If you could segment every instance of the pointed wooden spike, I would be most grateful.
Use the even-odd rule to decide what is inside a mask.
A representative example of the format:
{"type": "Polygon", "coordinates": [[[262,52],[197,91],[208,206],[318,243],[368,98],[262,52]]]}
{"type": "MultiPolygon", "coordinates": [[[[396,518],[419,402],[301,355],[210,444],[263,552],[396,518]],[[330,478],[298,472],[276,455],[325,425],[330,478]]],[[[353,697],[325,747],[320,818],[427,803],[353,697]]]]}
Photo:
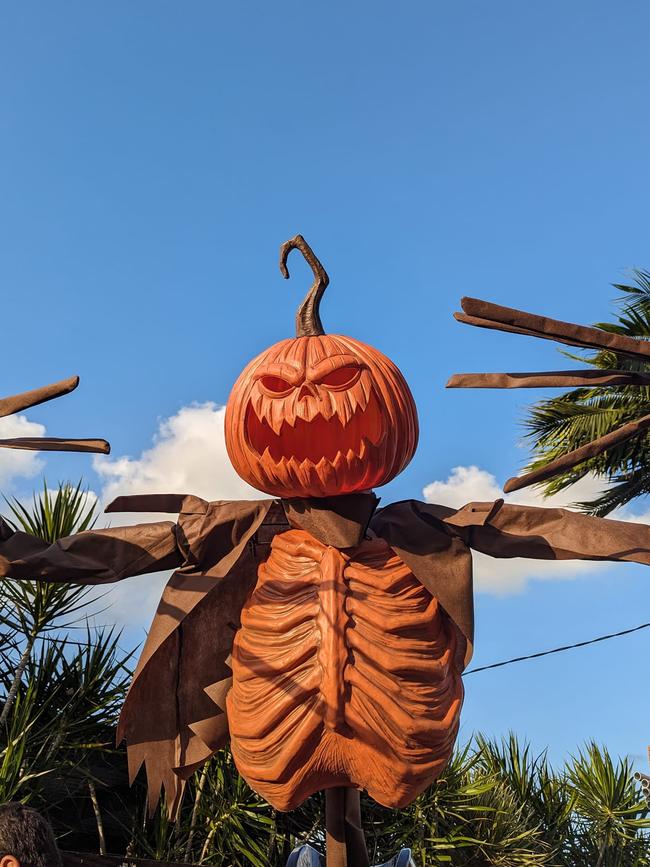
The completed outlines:
{"type": "Polygon", "coordinates": [[[487,328],[485,329],[495,330],[535,337],[538,336],[535,332],[518,327],[507,325],[503,323],[497,323],[492,320],[469,315],[462,312],[455,312],[453,315],[456,321],[476,327],[487,328]]]}
{"type": "Polygon", "coordinates": [[[7,448],[40,451],[58,451],[85,452],[110,454],[110,444],[104,439],[78,439],[25,437],[23,438],[10,438],[0,439],[0,447],[7,448]]]}
{"type": "Polygon", "coordinates": [[[549,388],[553,387],[564,388],[599,386],[650,386],[650,374],[616,370],[592,368],[593,369],[577,370],[530,372],[486,373],[468,373],[452,375],[446,384],[446,388],[549,388]]]}
{"type": "Polygon", "coordinates": [[[629,423],[558,458],[544,466],[520,476],[510,478],[503,487],[504,493],[510,493],[532,485],[540,483],[571,469],[589,459],[596,457],[611,448],[641,433],[650,428],[650,414],[629,423]]]}
{"type": "Polygon", "coordinates": [[[4,398],[0,398],[0,417],[5,417],[67,394],[76,389],[79,383],[79,376],[74,376],[64,380],[45,386],[4,398]]]}
{"type": "Polygon", "coordinates": [[[598,328],[579,325],[495,304],[475,298],[463,297],[461,303],[464,313],[454,314],[457,321],[480,327],[527,335],[575,346],[600,350],[607,350],[630,357],[647,361],[650,357],[650,341],[643,340],[611,333],[598,328]]]}

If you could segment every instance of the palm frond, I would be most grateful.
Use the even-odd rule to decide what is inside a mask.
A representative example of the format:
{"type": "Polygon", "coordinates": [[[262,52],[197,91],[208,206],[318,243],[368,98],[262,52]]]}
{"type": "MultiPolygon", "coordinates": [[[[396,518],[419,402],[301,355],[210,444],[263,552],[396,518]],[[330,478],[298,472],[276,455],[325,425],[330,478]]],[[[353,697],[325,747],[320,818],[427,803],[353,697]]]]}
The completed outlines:
{"type": "MultiPolygon", "coordinates": [[[[523,421],[524,437],[531,444],[532,456],[524,469],[530,471],[544,467],[552,461],[641,417],[650,414],[650,388],[633,386],[577,388],[558,396],[540,401],[529,407],[523,421]]],[[[642,433],[581,464],[539,485],[545,496],[550,496],[571,487],[590,473],[603,478],[603,492],[591,500],[575,504],[581,509],[594,515],[605,516],[615,509],[649,493],[646,468],[650,459],[650,435],[642,433]]],[[[641,339],[650,339],[650,272],[634,270],[632,284],[614,284],[620,294],[616,321],[597,324],[600,329],[641,339]]],[[[563,354],[595,367],[648,372],[650,365],[605,351],[577,353],[567,353],[564,349],[563,354]]]]}

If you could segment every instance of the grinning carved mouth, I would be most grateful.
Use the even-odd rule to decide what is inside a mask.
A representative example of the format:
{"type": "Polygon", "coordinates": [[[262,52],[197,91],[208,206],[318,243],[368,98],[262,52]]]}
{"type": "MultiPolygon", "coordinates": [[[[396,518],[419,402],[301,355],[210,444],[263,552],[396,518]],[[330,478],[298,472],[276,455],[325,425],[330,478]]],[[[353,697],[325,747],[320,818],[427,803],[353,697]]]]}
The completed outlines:
{"type": "Polygon", "coordinates": [[[333,462],[340,456],[349,459],[364,459],[369,445],[378,446],[383,440],[385,435],[379,409],[372,399],[364,410],[359,406],[345,425],[336,415],[328,419],[319,414],[309,421],[297,417],[293,426],[284,420],[277,434],[266,419],[260,419],[249,404],[246,414],[246,434],[250,447],[261,456],[267,452],[275,463],[294,460],[299,463],[310,461],[315,465],[323,460],[333,462]]]}

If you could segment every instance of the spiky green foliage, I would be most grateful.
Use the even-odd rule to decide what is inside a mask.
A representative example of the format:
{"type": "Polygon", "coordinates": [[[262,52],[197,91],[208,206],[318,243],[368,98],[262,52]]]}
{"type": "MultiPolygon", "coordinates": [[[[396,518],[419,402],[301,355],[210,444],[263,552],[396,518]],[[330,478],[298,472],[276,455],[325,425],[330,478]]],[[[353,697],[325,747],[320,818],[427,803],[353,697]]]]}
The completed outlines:
{"type": "MultiPolygon", "coordinates": [[[[588,388],[577,388],[558,396],[542,400],[530,407],[524,423],[527,437],[531,444],[534,457],[527,469],[536,469],[567,453],[632,421],[650,413],[650,388],[635,386],[596,386],[588,388]]],[[[568,488],[591,472],[603,477],[603,492],[594,499],[576,504],[583,510],[594,515],[603,516],[637,498],[650,493],[650,436],[644,431],[629,440],[541,485],[544,495],[550,495],[568,488]]],[[[621,295],[618,301],[619,310],[615,322],[598,323],[598,327],[610,332],[650,340],[650,272],[634,271],[634,283],[614,285],[621,295]]],[[[650,372],[650,365],[604,351],[568,356],[602,369],[650,372]]]]}
{"type": "Polygon", "coordinates": [[[302,830],[305,840],[322,837],[322,811],[317,805],[315,818],[311,816],[313,803],[289,818],[273,809],[245,783],[236,770],[229,751],[225,750],[214,757],[192,780],[178,822],[170,823],[163,804],[151,820],[147,818],[144,800],[134,818],[128,853],[160,860],[186,861],[193,864],[219,865],[237,867],[266,867],[277,864],[285,864],[292,847],[290,843],[298,839],[302,830]]]}
{"type": "MultiPolygon", "coordinates": [[[[92,767],[94,753],[114,751],[114,725],[124,694],[128,676],[127,661],[118,646],[118,637],[113,631],[88,631],[84,642],[72,644],[64,638],[37,643],[24,669],[14,703],[0,732],[0,801],[15,799],[26,801],[45,799],[50,807],[79,785],[79,773],[92,767]]],[[[6,693],[12,682],[13,671],[0,676],[0,692],[6,693]]]]}
{"type": "Polygon", "coordinates": [[[551,864],[552,851],[543,838],[543,834],[528,805],[517,796],[514,786],[507,785],[483,760],[482,747],[469,744],[456,752],[439,780],[402,811],[386,810],[364,798],[363,807],[370,851],[375,862],[385,861],[403,846],[412,848],[417,865],[453,864],[458,865],[491,864],[518,867],[551,864]]]}
{"type": "MultiPolygon", "coordinates": [[[[0,628],[21,643],[21,650],[16,662],[12,681],[0,712],[0,724],[5,722],[14,702],[20,681],[37,639],[55,628],[64,629],[72,624],[90,603],[89,588],[67,583],[4,579],[0,596],[0,628]]],[[[6,520],[12,527],[51,542],[68,535],[88,529],[94,523],[95,501],[88,502],[88,493],[82,490],[80,482],[76,487],[69,484],[60,485],[54,497],[44,483],[43,491],[38,496],[34,494],[31,512],[16,499],[6,500],[13,517],[6,520]]]]}
{"type": "MultiPolygon", "coordinates": [[[[614,762],[606,751],[590,743],[580,755],[556,772],[543,754],[536,757],[512,735],[500,743],[480,737],[456,752],[439,780],[403,810],[389,810],[362,796],[362,812],[371,863],[382,863],[406,845],[412,849],[417,866],[450,865],[457,867],[534,867],[595,867],[601,857],[600,867],[650,865],[650,821],[647,808],[627,761],[614,762]]],[[[229,753],[220,753],[192,781],[177,824],[169,823],[163,808],[150,821],[145,818],[144,798],[133,822],[129,854],[226,867],[233,865],[284,867],[290,849],[308,840],[323,851],[323,796],[312,797],[293,813],[277,814],[239,778],[229,753]]]]}
{"type": "MultiPolygon", "coordinates": [[[[34,639],[48,630],[66,628],[90,603],[89,588],[66,583],[53,583],[38,581],[10,581],[5,579],[2,588],[2,607],[0,615],[2,625],[24,636],[26,640],[34,639]]],[[[80,483],[75,486],[63,483],[53,495],[44,482],[42,493],[34,495],[31,510],[15,498],[5,499],[12,516],[4,518],[12,527],[50,542],[92,527],[95,521],[95,503],[82,488],[80,483]]]]}
{"type": "MultiPolygon", "coordinates": [[[[0,628],[3,638],[0,665],[0,800],[16,799],[35,803],[56,818],[59,807],[69,820],[57,823],[58,830],[69,833],[77,825],[73,818],[73,807],[81,791],[85,797],[97,774],[101,775],[115,754],[114,737],[115,724],[128,682],[130,656],[119,649],[119,635],[112,630],[90,629],[85,619],[92,601],[88,589],[71,584],[5,580],[0,581],[0,628]],[[81,641],[71,640],[66,633],[73,626],[83,627],[81,641]]],[[[95,507],[80,485],[63,484],[52,494],[45,484],[41,493],[34,496],[31,510],[16,500],[6,500],[14,528],[50,541],[92,527],[95,507]]]]}
{"type": "Polygon", "coordinates": [[[620,864],[647,864],[649,839],[640,836],[639,831],[649,827],[645,805],[633,780],[629,763],[625,760],[614,763],[608,752],[590,742],[567,767],[567,776],[574,795],[574,833],[571,842],[571,856],[579,862],[593,864],[597,867],[613,867],[620,864]]]}

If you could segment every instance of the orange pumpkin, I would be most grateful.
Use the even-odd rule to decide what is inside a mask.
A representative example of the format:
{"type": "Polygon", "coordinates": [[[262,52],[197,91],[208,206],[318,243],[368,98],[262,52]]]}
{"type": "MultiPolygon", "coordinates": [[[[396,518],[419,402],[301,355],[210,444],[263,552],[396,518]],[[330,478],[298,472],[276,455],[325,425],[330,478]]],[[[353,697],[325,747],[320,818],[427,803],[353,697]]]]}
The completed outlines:
{"type": "Polygon", "coordinates": [[[257,489],[281,497],[322,497],[362,491],[387,483],[407,465],[415,452],[418,436],[417,412],[411,392],[399,369],[378,350],[350,337],[324,334],[318,305],[329,280],[324,268],[300,234],[282,245],[279,265],[285,278],[289,277],[286,263],[289,252],[298,248],[314,271],[314,282],[296,315],[296,337],[278,342],[251,361],[234,384],[227,406],[225,425],[227,450],[234,468],[243,479],[257,489]]]}

